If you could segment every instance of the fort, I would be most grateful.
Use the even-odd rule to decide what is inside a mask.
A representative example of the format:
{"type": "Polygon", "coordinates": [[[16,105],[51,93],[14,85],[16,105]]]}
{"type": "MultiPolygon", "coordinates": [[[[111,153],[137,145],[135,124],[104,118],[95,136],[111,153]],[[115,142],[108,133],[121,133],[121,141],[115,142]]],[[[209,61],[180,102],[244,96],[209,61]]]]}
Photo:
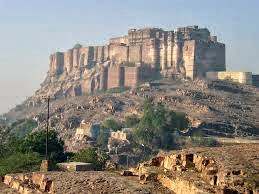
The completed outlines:
{"type": "MultiPolygon", "coordinates": [[[[216,36],[211,36],[210,31],[206,28],[200,28],[196,26],[179,27],[172,31],[165,31],[159,28],[129,29],[128,35],[109,39],[109,44],[102,46],[92,46],[84,47],[77,43],[73,48],[63,52],[57,52],[50,55],[50,60],[49,77],[58,77],[62,76],[69,77],[80,82],[76,93],[90,93],[97,90],[106,90],[111,88],[124,87],[135,87],[141,83],[159,78],[161,76],[178,76],[190,79],[203,79],[210,75],[209,78],[218,79],[225,77],[231,78],[236,75],[240,76],[238,73],[224,76],[217,76],[215,72],[226,72],[225,55],[225,44],[218,42],[216,36]],[[213,72],[209,74],[206,72],[213,72]]],[[[239,80],[239,78],[235,78],[234,81],[239,80]]],[[[247,82],[250,84],[251,80],[247,82]]]]}

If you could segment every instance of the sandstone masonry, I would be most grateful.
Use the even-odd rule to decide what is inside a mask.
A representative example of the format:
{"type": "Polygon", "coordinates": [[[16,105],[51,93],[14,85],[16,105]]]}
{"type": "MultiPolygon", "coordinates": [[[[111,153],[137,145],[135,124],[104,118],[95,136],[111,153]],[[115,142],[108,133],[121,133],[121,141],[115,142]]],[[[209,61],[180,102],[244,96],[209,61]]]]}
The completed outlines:
{"type": "Polygon", "coordinates": [[[79,44],[63,53],[58,51],[50,56],[50,61],[49,76],[54,77],[76,75],[76,80],[82,80],[82,91],[86,93],[92,92],[95,90],[104,90],[115,87],[134,87],[145,81],[155,79],[158,77],[160,71],[169,72],[173,74],[192,79],[206,77],[206,72],[226,71],[225,60],[225,44],[217,42],[217,37],[210,35],[208,28],[200,28],[197,26],[187,26],[171,31],[165,31],[159,28],[129,29],[128,35],[110,39],[108,45],[102,46],[93,46],[83,47],[79,44]]]}

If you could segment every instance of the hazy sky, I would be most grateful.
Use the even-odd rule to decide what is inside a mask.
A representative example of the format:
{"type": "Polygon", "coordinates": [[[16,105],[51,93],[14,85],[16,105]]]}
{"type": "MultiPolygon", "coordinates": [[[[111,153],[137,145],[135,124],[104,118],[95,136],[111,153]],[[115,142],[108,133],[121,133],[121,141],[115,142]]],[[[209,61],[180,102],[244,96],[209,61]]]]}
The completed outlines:
{"type": "Polygon", "coordinates": [[[208,27],[212,33],[218,36],[219,41],[226,43],[227,67],[230,70],[235,70],[252,71],[259,74],[259,0],[40,0],[0,0],[0,103],[0,113],[6,111],[26,98],[34,93],[44,79],[48,70],[48,57],[50,53],[59,50],[65,50],[72,47],[76,42],[86,45],[93,45],[106,43],[110,37],[118,36],[126,34],[129,28],[152,27],[159,27],[169,30],[177,27],[189,25],[198,25],[202,27],[208,27]]]}

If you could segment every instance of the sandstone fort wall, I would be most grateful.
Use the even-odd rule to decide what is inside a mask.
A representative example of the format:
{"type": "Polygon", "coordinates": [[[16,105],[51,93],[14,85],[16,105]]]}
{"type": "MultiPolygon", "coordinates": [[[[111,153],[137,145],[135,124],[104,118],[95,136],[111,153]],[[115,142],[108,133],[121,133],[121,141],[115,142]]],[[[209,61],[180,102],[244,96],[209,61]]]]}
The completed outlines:
{"type": "Polygon", "coordinates": [[[68,76],[76,74],[78,79],[82,79],[82,92],[91,92],[97,89],[104,90],[114,87],[128,86],[132,87],[144,81],[148,80],[155,79],[160,70],[170,70],[173,74],[177,74],[190,79],[202,78],[206,78],[206,73],[213,71],[225,71],[225,44],[217,42],[217,37],[211,35],[207,28],[200,28],[197,26],[187,26],[171,31],[165,31],[159,28],[130,29],[126,36],[111,38],[108,45],[102,46],[93,46],[83,47],[78,44],[75,47],[64,52],[59,52],[55,53],[50,56],[50,61],[49,76],[58,76],[64,73],[68,76]],[[107,69],[101,71],[99,77],[84,77],[84,71],[110,61],[114,67],[106,67],[107,69]],[[134,67],[121,67],[121,64],[128,64],[134,67]],[[89,79],[88,81],[83,79],[89,79]]]}

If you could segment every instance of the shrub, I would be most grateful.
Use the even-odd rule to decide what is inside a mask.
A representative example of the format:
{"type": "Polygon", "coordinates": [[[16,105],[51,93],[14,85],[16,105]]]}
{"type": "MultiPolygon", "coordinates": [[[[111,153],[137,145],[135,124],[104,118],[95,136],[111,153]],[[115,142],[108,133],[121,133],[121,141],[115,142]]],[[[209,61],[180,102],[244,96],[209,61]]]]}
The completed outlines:
{"type": "Polygon", "coordinates": [[[125,127],[131,128],[136,126],[140,121],[140,119],[135,115],[130,115],[132,116],[127,116],[125,120],[125,124],[124,122],[125,127]]]}
{"type": "Polygon", "coordinates": [[[19,153],[14,153],[6,157],[0,158],[0,176],[2,176],[9,173],[18,173],[23,172],[34,171],[38,170],[41,162],[42,158],[39,153],[21,153],[17,152],[19,153]]]}
{"type": "Polygon", "coordinates": [[[190,123],[187,117],[186,118],[186,114],[182,112],[174,112],[172,116],[172,120],[174,121],[172,121],[174,129],[175,128],[181,130],[187,129],[190,125],[190,123]]]}
{"type": "MultiPolygon", "coordinates": [[[[46,137],[46,132],[44,131],[37,131],[26,136],[20,146],[20,151],[25,153],[28,152],[36,152],[42,155],[45,155],[46,137]]],[[[64,142],[60,139],[59,139],[57,134],[55,131],[51,130],[49,131],[48,140],[48,148],[49,158],[53,163],[60,162],[65,160],[64,149],[64,142]]]]}
{"type": "Polygon", "coordinates": [[[81,162],[90,163],[94,164],[97,170],[102,170],[104,168],[106,160],[108,159],[108,155],[107,154],[103,152],[99,152],[94,148],[88,148],[84,149],[75,154],[71,159],[71,161],[81,162]]]}
{"type": "Polygon", "coordinates": [[[192,141],[195,145],[209,147],[215,147],[220,145],[218,141],[216,139],[212,138],[208,138],[196,136],[195,136],[191,138],[192,141]]]}
{"type": "Polygon", "coordinates": [[[115,119],[109,118],[110,119],[106,119],[102,124],[102,127],[108,129],[112,129],[114,131],[120,130],[123,126],[120,122],[116,121],[115,119]]]}

